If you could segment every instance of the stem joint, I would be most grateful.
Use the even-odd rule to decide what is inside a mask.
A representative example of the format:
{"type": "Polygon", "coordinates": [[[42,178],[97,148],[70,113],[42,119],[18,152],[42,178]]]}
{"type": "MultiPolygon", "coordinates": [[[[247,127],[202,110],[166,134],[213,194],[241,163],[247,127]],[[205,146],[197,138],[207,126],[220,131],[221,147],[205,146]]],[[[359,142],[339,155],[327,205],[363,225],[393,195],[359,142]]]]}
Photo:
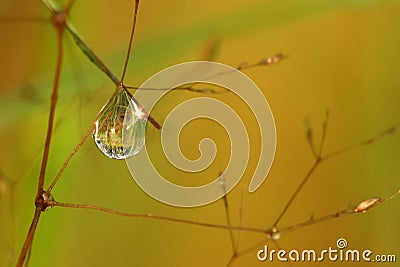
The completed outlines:
{"type": "Polygon", "coordinates": [[[53,206],[54,199],[53,196],[45,191],[42,191],[38,193],[35,199],[35,207],[41,212],[43,212],[47,210],[53,206]]]}

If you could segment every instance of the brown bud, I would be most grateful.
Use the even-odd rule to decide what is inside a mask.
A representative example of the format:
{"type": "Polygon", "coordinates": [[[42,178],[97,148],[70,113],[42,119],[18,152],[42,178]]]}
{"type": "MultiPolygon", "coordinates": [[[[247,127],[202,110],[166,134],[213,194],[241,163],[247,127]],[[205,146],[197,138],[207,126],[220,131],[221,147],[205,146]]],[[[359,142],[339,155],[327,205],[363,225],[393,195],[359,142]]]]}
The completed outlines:
{"type": "Polygon", "coordinates": [[[382,198],[376,197],[374,198],[373,198],[366,200],[362,202],[357,205],[354,211],[357,212],[365,212],[379,203],[383,201],[382,198]]]}

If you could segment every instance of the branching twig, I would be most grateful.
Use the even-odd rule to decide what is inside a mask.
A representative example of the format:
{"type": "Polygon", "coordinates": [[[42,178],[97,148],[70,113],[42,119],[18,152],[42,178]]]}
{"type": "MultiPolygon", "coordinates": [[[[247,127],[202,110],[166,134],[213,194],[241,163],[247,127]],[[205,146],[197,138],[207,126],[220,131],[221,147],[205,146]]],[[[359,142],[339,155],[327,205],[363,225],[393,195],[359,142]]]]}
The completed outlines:
{"type": "Polygon", "coordinates": [[[322,153],[323,145],[325,141],[326,133],[327,121],[329,113],[327,113],[326,119],[323,125],[323,131],[320,148],[314,163],[310,168],[298,187],[297,187],[295,191],[277,218],[272,227],[276,227],[287,211],[304,186],[320,164],[325,161],[332,158],[360,147],[374,143],[380,140],[385,137],[389,134],[393,134],[400,126],[400,124],[396,125],[381,133],[371,138],[359,143],[343,148],[328,154],[322,157],[322,153]]]}
{"type": "MultiPolygon", "coordinates": [[[[203,84],[200,82],[196,82],[189,85],[180,86],[175,88],[145,88],[133,86],[126,86],[124,88],[138,90],[136,89],[144,90],[157,91],[178,90],[187,91],[195,93],[216,94],[224,93],[229,91],[228,89],[224,88],[218,91],[214,89],[208,88],[193,88],[199,84],[203,84]]],[[[278,63],[282,60],[288,57],[280,53],[275,55],[261,60],[255,63],[249,64],[244,62],[234,69],[241,71],[247,69],[263,66],[266,66],[278,63]]],[[[226,75],[232,73],[232,71],[227,71],[225,72],[218,73],[206,78],[211,78],[217,76],[221,76],[226,75]]]]}
{"type": "Polygon", "coordinates": [[[18,267],[22,267],[24,263],[27,256],[27,254],[32,244],[33,239],[41,214],[42,211],[36,207],[35,212],[29,229],[19,256],[19,258],[16,266],[18,267]]]}
{"type": "Polygon", "coordinates": [[[241,70],[253,68],[255,67],[266,66],[278,63],[284,59],[288,58],[288,56],[283,54],[279,54],[281,53],[274,55],[275,56],[265,58],[255,63],[250,64],[246,62],[244,63],[243,63],[237,67],[237,70],[241,70]]]}
{"type": "Polygon", "coordinates": [[[51,20],[57,31],[57,45],[58,49],[57,54],[57,63],[56,68],[53,88],[51,98],[51,103],[45,144],[41,167],[38,182],[38,187],[37,194],[35,200],[35,206],[36,204],[35,212],[22,249],[18,261],[17,266],[22,266],[24,263],[28,252],[32,244],[34,235],[40,218],[41,212],[45,209],[42,205],[42,199],[44,191],[43,189],[46,169],[47,165],[50,146],[54,121],[54,115],[55,113],[58,95],[58,90],[61,72],[63,51],[63,47],[62,38],[64,30],[66,15],[67,10],[54,13],[51,20]]]}
{"type": "Polygon", "coordinates": [[[123,217],[132,218],[140,218],[160,220],[173,222],[177,223],[181,223],[206,227],[221,229],[231,230],[252,232],[261,233],[266,233],[265,229],[254,228],[250,227],[243,227],[229,226],[221,224],[217,224],[188,220],[184,219],[180,219],[172,217],[162,216],[151,214],[142,214],[128,213],[115,210],[99,206],[79,204],[66,203],[58,202],[54,200],[49,199],[46,200],[47,206],[52,206],[52,207],[56,206],[69,208],[82,209],[88,209],[95,210],[123,217]]]}
{"type": "MultiPolygon", "coordinates": [[[[231,266],[231,265],[240,254],[238,250],[239,248],[240,239],[242,231],[238,230],[236,242],[232,242],[235,244],[234,251],[231,256],[226,265],[227,267],[231,266]]],[[[246,184],[242,187],[240,200],[239,215],[239,227],[243,226],[242,225],[243,216],[244,204],[244,194],[248,185],[246,184]]]]}
{"type": "MultiPolygon", "coordinates": [[[[91,62],[111,79],[112,82],[117,86],[121,86],[121,84],[123,79],[119,80],[116,76],[87,44],[79,35],[73,28],[71,24],[66,21],[65,24],[65,28],[70,35],[71,35],[78,47],[91,62]]],[[[157,129],[161,128],[159,123],[148,113],[148,119],[151,124],[157,129]]],[[[46,7],[52,12],[58,12],[46,1],[42,0],[42,2],[46,3],[46,7]]],[[[124,67],[124,72],[126,71],[126,67],[124,67]]],[[[129,59],[129,56],[126,58],[129,59]]],[[[123,76],[124,79],[124,73],[123,76]]],[[[137,9],[137,4],[136,7],[137,9]]],[[[132,37],[133,39],[133,34],[132,37]]]]}
{"type": "Polygon", "coordinates": [[[54,117],[57,103],[58,95],[58,90],[61,72],[63,48],[62,42],[63,28],[59,27],[57,30],[57,43],[58,47],[57,58],[56,69],[53,88],[51,98],[51,103],[48,122],[47,132],[43,155],[39,178],[38,187],[38,194],[40,197],[43,192],[44,181],[50,147],[54,121],[54,117]]]}
{"type": "MultiPolygon", "coordinates": [[[[220,179],[220,183],[224,194],[222,198],[224,206],[226,221],[227,225],[230,227],[232,226],[231,219],[228,202],[226,189],[225,178],[220,171],[219,175],[220,179]]],[[[229,232],[233,255],[236,255],[237,250],[234,235],[232,229],[230,229],[229,232]]]]}
{"type": "MultiPolygon", "coordinates": [[[[326,215],[316,218],[312,217],[306,221],[289,226],[280,229],[280,233],[284,232],[284,233],[299,229],[304,227],[313,225],[327,221],[333,219],[349,215],[367,212],[368,210],[386,202],[391,200],[400,195],[400,189],[390,196],[384,199],[382,198],[372,198],[361,202],[356,206],[352,208],[348,208],[331,214],[326,215]],[[360,205],[366,207],[362,210],[359,210],[360,205]],[[365,203],[371,203],[367,208],[365,205],[365,203]]],[[[240,256],[251,252],[258,248],[264,244],[271,240],[267,235],[267,238],[237,253],[236,258],[240,256]]]]}
{"type": "Polygon", "coordinates": [[[124,65],[123,70],[120,81],[121,85],[123,84],[127,68],[129,61],[130,56],[132,48],[133,40],[137,19],[137,15],[139,4],[139,0],[135,0],[135,4],[134,13],[133,19],[132,28],[129,41],[128,46],[126,57],[124,65]]]}
{"type": "Polygon", "coordinates": [[[350,146],[346,147],[343,148],[328,154],[323,157],[324,160],[326,160],[339,155],[364,146],[366,145],[370,145],[381,140],[387,136],[391,134],[393,134],[400,128],[400,124],[398,124],[391,127],[372,138],[350,146]]]}
{"type": "MultiPolygon", "coordinates": [[[[159,220],[186,224],[219,229],[251,232],[260,233],[264,235],[268,238],[267,230],[265,229],[246,227],[223,225],[175,218],[150,214],[142,214],[128,213],[106,208],[99,206],[65,203],[60,202],[50,199],[46,199],[46,206],[54,207],[55,206],[79,209],[88,209],[95,210],[123,217],[132,218],[138,218],[159,220]]],[[[334,213],[316,218],[311,218],[307,221],[280,229],[280,232],[287,232],[323,222],[329,220],[341,217],[347,215],[362,213],[367,211],[379,205],[389,201],[400,195],[400,189],[393,194],[385,199],[381,198],[374,198],[363,201],[356,206],[352,208],[345,209],[334,213]],[[359,206],[365,205],[365,203],[374,203],[361,210],[359,210],[359,206]]],[[[232,257],[228,264],[232,263],[232,259],[249,252],[266,241],[264,241],[240,252],[237,252],[235,257],[232,257]]]]}
{"type": "Polygon", "coordinates": [[[347,215],[366,212],[372,208],[391,200],[400,194],[400,189],[390,196],[384,199],[382,198],[376,197],[368,199],[359,203],[357,206],[339,211],[332,214],[327,215],[316,218],[311,217],[310,219],[302,223],[300,223],[290,226],[285,227],[280,229],[281,232],[286,232],[312,225],[332,219],[341,217],[347,215]]]}
{"type": "Polygon", "coordinates": [[[92,124],[92,125],[89,129],[84,136],[75,147],[65,160],[62,166],[50,185],[46,191],[47,196],[49,197],[51,192],[61,177],[61,176],[65,170],[69,163],[72,158],[81,147],[94,130],[95,126],[95,124],[92,124]]]}

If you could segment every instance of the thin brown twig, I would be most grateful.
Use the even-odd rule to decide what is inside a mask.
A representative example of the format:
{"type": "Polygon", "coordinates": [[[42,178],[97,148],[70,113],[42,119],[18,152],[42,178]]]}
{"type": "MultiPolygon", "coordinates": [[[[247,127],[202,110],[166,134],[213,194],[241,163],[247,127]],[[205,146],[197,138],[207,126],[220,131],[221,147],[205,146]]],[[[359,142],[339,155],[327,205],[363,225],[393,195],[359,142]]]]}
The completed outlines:
{"type": "MultiPolygon", "coordinates": [[[[69,163],[72,158],[81,147],[93,131],[95,126],[94,122],[90,128],[68,156],[64,162],[62,166],[46,192],[46,194],[49,198],[51,192],[65,170],[69,163]]],[[[135,3],[134,17],[132,27],[128,48],[123,71],[122,76],[120,81],[118,81],[118,86],[124,87],[123,82],[127,68],[131,51],[135,29],[137,18],[137,14],[138,10],[139,0],[136,0],[135,3]]],[[[155,119],[148,114],[148,120],[158,129],[162,128],[155,119]]],[[[92,50],[90,50],[100,63],[102,63],[104,66],[105,71],[111,73],[111,72],[95,54],[92,50]]],[[[67,29],[69,29],[75,39],[76,38],[80,40],[78,35],[69,27],[67,25],[67,29]]],[[[101,111],[100,111],[95,120],[95,121],[100,117],[101,111]]],[[[110,98],[114,97],[117,91],[114,91],[114,94],[110,98]]],[[[85,51],[90,49],[88,46],[85,51]]],[[[112,73],[111,77],[115,77],[112,73]]],[[[72,5],[70,3],[69,7],[72,5]]],[[[132,100],[136,101],[135,99],[132,100]]],[[[81,43],[83,42],[78,42],[81,43]]]]}
{"type": "Polygon", "coordinates": [[[110,80],[116,85],[120,84],[119,80],[112,72],[107,66],[87,44],[83,40],[68,22],[66,25],[66,29],[73,39],[78,47],[91,62],[95,64],[95,66],[99,68],[110,80]]]}
{"type": "Polygon", "coordinates": [[[318,218],[311,217],[311,218],[304,222],[282,228],[281,227],[280,232],[286,232],[291,231],[311,225],[312,225],[332,219],[341,217],[347,215],[355,214],[360,213],[364,213],[377,206],[384,203],[389,201],[400,195],[400,189],[393,194],[386,198],[382,198],[376,197],[365,200],[360,203],[354,207],[348,208],[328,215],[322,216],[318,218]],[[369,203],[370,205],[368,206],[364,203],[369,203]],[[358,208],[362,205],[362,209],[358,208]]]}
{"type": "Polygon", "coordinates": [[[318,158],[318,154],[315,147],[314,140],[314,136],[313,129],[311,127],[308,119],[305,120],[306,130],[306,138],[312,153],[315,159],[318,158]]]}
{"type": "Polygon", "coordinates": [[[384,198],[384,202],[390,201],[391,200],[400,195],[400,189],[393,194],[385,199],[384,198]]]}
{"type": "Polygon", "coordinates": [[[61,176],[65,170],[69,163],[72,158],[85,142],[87,139],[91,134],[95,128],[95,124],[93,123],[89,129],[85,134],[84,136],[74,148],[72,151],[65,160],[63,164],[55,177],[46,191],[46,194],[49,196],[54,187],[57,183],[61,177],[61,176]]]}
{"type": "Polygon", "coordinates": [[[323,151],[324,146],[326,141],[326,136],[328,124],[329,114],[329,110],[326,110],[325,119],[322,126],[322,133],[320,145],[319,149],[318,156],[317,158],[321,158],[323,151]]]}
{"type": "Polygon", "coordinates": [[[273,225],[273,227],[277,227],[278,224],[286,213],[289,208],[297,196],[308,181],[320,162],[321,161],[317,159],[307,173],[300,184],[296,189],[296,190],[286,204],[279,215],[275,221],[273,225]]]}
{"type": "MultiPolygon", "coordinates": [[[[66,29],[70,34],[79,48],[87,57],[90,61],[94,63],[96,67],[97,67],[110,78],[115,85],[121,87],[121,81],[119,80],[107,66],[96,54],[83,40],[76,32],[69,23],[67,23],[66,28],[66,29]]],[[[148,119],[151,124],[157,129],[160,130],[161,128],[160,124],[158,123],[156,119],[149,114],[148,115],[148,119]]],[[[127,88],[124,84],[122,87],[127,88]]],[[[135,102],[136,100],[132,97],[135,102]]]]}
{"type": "Polygon", "coordinates": [[[54,118],[58,96],[58,91],[62,65],[63,47],[62,39],[64,30],[66,15],[61,12],[52,13],[52,18],[51,20],[57,31],[57,59],[55,75],[52,93],[51,96],[51,104],[50,108],[46,139],[40,172],[38,180],[38,185],[37,194],[35,200],[35,206],[36,206],[33,218],[18,259],[17,266],[20,267],[26,262],[26,257],[32,245],[33,240],[40,217],[41,213],[45,208],[43,205],[43,190],[45,175],[52,136],[53,125],[54,123],[54,118]]]}
{"type": "MultiPolygon", "coordinates": [[[[345,209],[334,213],[315,218],[312,217],[306,221],[282,228],[280,229],[280,233],[285,232],[285,233],[305,227],[324,222],[333,219],[345,216],[354,214],[363,213],[379,205],[389,201],[400,195],[400,189],[395,192],[395,193],[384,199],[380,198],[372,198],[375,199],[379,199],[379,201],[374,202],[374,204],[367,209],[363,211],[358,211],[357,208],[360,204],[354,207],[345,209]]],[[[272,239],[266,238],[266,239],[255,244],[237,253],[236,258],[240,256],[251,252],[271,240],[272,239]]],[[[371,199],[361,202],[362,203],[370,200],[371,199]]]]}
{"type": "MultiPolygon", "coordinates": [[[[242,231],[238,230],[237,237],[235,244],[234,251],[231,256],[226,265],[227,267],[231,266],[231,265],[240,254],[238,251],[239,247],[240,240],[242,231]]],[[[239,215],[239,227],[242,227],[243,214],[244,206],[244,194],[248,185],[246,184],[244,184],[242,188],[240,200],[239,215]]]]}
{"type": "MultiPolygon", "coordinates": [[[[188,85],[180,86],[173,88],[145,88],[134,86],[125,86],[125,88],[130,89],[136,90],[138,89],[143,90],[156,91],[179,90],[188,91],[196,93],[207,93],[216,94],[225,93],[229,91],[228,89],[224,88],[218,91],[214,89],[206,88],[193,88],[197,85],[202,83],[200,82],[195,82],[188,85]]],[[[233,72],[231,71],[239,70],[239,71],[247,69],[275,64],[288,57],[280,53],[275,55],[261,60],[255,63],[250,64],[244,63],[241,64],[233,70],[231,70],[215,74],[207,78],[228,74],[233,72]]]]}
{"type": "MultiPolygon", "coordinates": [[[[156,91],[177,90],[181,90],[188,91],[196,93],[207,93],[216,94],[225,93],[229,91],[228,89],[224,88],[218,91],[214,89],[206,88],[201,89],[193,88],[200,82],[195,82],[188,86],[187,85],[174,88],[144,88],[132,86],[123,86],[124,88],[129,89],[152,90],[156,91]]],[[[271,57],[265,58],[256,63],[251,64],[243,63],[235,69],[240,71],[246,69],[262,66],[266,66],[280,62],[282,60],[288,57],[282,54],[281,54],[277,54],[271,57]]],[[[161,130],[161,125],[156,121],[148,113],[148,119],[153,125],[157,129],[161,130]]],[[[231,73],[231,71],[224,72],[218,73],[207,78],[209,78],[217,76],[224,75],[231,73]]]]}
{"type": "Polygon", "coordinates": [[[214,89],[206,88],[202,88],[196,89],[198,88],[193,88],[194,86],[194,84],[199,84],[197,83],[193,83],[192,85],[186,86],[181,86],[173,88],[145,88],[134,86],[124,86],[128,89],[138,90],[138,89],[142,90],[151,91],[165,91],[169,90],[176,91],[180,90],[183,91],[187,91],[197,93],[207,93],[218,94],[228,92],[228,90],[224,88],[218,91],[214,89]]]}
{"type": "MultiPolygon", "coordinates": [[[[64,26],[67,31],[71,36],[75,42],[78,47],[88,59],[108,77],[110,78],[115,85],[121,87],[121,82],[107,66],[97,55],[89,46],[79,35],[68,21],[66,21],[64,26]]],[[[148,113],[148,120],[156,129],[160,130],[161,128],[160,124],[148,113]]],[[[45,4],[52,14],[60,13],[54,9],[48,1],[42,0],[41,2],[45,4]]],[[[72,5],[73,1],[70,1],[65,11],[69,11],[72,5]]]]}
{"type": "MultiPolygon", "coordinates": [[[[242,226],[244,210],[244,197],[246,190],[246,188],[249,186],[245,184],[244,184],[242,188],[240,201],[239,216],[239,226],[242,226]]],[[[237,235],[236,248],[236,252],[238,251],[240,239],[241,237],[241,231],[239,231],[237,235]]]]}
{"type": "Polygon", "coordinates": [[[300,192],[320,164],[325,161],[332,158],[360,147],[371,144],[383,139],[385,137],[390,134],[393,134],[400,126],[400,124],[396,125],[381,133],[371,138],[361,142],[338,150],[323,156],[322,155],[323,144],[326,138],[326,133],[327,121],[329,113],[327,113],[326,120],[323,126],[323,133],[319,152],[317,157],[298,187],[296,189],[294,193],[286,204],[273,225],[273,227],[277,227],[277,225],[286,213],[289,208],[300,192]]]}
{"type": "Polygon", "coordinates": [[[29,229],[19,256],[18,261],[16,265],[18,267],[22,267],[24,263],[27,256],[29,250],[32,244],[32,242],[41,214],[42,210],[36,207],[35,212],[29,229]]]}
{"type": "MultiPolygon", "coordinates": [[[[379,205],[391,200],[400,195],[400,189],[395,192],[395,193],[384,199],[380,198],[374,198],[366,200],[362,202],[356,206],[352,208],[345,209],[337,212],[316,218],[316,219],[312,217],[308,220],[304,222],[282,228],[281,227],[280,232],[287,232],[299,229],[304,227],[309,226],[326,221],[344,216],[354,214],[365,212],[379,205]],[[359,208],[361,204],[362,209],[359,208]]],[[[349,146],[326,155],[321,158],[322,152],[320,148],[319,155],[320,159],[318,164],[316,163],[312,166],[300,185],[299,187],[302,188],[316,168],[322,161],[339,155],[350,151],[357,148],[374,143],[386,137],[387,135],[392,134],[400,127],[400,124],[394,126],[379,134],[369,139],[354,145],[349,146]]],[[[271,239],[267,239],[237,253],[236,258],[241,255],[246,254],[252,251],[263,244],[271,239]]],[[[325,139],[326,133],[327,123],[325,122],[323,128],[323,139],[325,139]]],[[[285,206],[285,208],[282,212],[281,215],[287,211],[288,207],[289,206],[285,206]]],[[[277,220],[274,225],[276,226],[282,216],[279,216],[277,220]]],[[[299,190],[298,191],[298,187],[294,195],[297,195],[299,190]]],[[[318,154],[315,153],[316,157],[318,160],[318,154]]],[[[293,200],[289,200],[290,204],[294,199],[292,195],[293,200]]],[[[228,262],[230,263],[234,260],[232,259],[228,262]]],[[[319,146],[321,148],[324,146],[319,146]]]]}
{"type": "Polygon", "coordinates": [[[52,15],[56,13],[58,11],[46,0],[42,0],[40,1],[48,10],[49,8],[49,10],[52,15]]]}
{"type": "Polygon", "coordinates": [[[317,218],[311,218],[306,221],[302,223],[300,223],[290,226],[285,227],[280,229],[281,232],[286,232],[297,229],[305,227],[311,225],[326,221],[332,219],[341,217],[345,215],[355,214],[353,213],[355,213],[353,208],[349,209],[347,209],[341,210],[332,214],[327,215],[317,218]]]}
{"type": "MultiPolygon", "coordinates": [[[[224,206],[226,223],[230,227],[232,226],[230,213],[229,208],[229,206],[227,196],[225,181],[225,177],[221,174],[223,173],[219,173],[221,187],[222,187],[224,194],[222,198],[224,206]]],[[[236,245],[233,230],[231,229],[230,228],[229,233],[232,249],[233,256],[234,255],[235,255],[237,251],[236,250],[236,245]]]]}
{"type": "Polygon", "coordinates": [[[327,154],[323,156],[323,160],[326,160],[348,152],[364,146],[372,144],[379,141],[383,139],[387,136],[391,134],[394,134],[400,127],[400,123],[398,124],[393,126],[382,132],[374,137],[355,144],[337,150],[331,153],[327,154]]]}
{"type": "Polygon", "coordinates": [[[60,27],[57,32],[57,44],[58,48],[56,68],[54,81],[53,88],[51,96],[51,103],[48,122],[46,139],[44,149],[42,161],[40,171],[38,185],[38,194],[39,198],[42,195],[43,191],[44,182],[46,169],[48,160],[52,135],[54,121],[54,117],[57,103],[58,95],[58,91],[61,72],[63,48],[62,41],[63,30],[60,27]]]}
{"type": "Polygon", "coordinates": [[[272,240],[268,238],[265,239],[261,241],[256,243],[257,244],[252,245],[247,248],[243,249],[243,250],[238,252],[237,257],[239,257],[240,256],[251,252],[270,241],[272,240]]]}
{"type": "MultiPolygon", "coordinates": [[[[151,214],[145,214],[129,213],[94,205],[76,204],[59,202],[49,198],[45,198],[44,202],[46,207],[55,207],[55,206],[68,208],[81,209],[86,209],[95,210],[107,213],[118,216],[130,218],[138,218],[160,220],[178,223],[181,223],[199,226],[206,227],[229,230],[253,232],[258,233],[267,234],[267,230],[258,228],[225,225],[210,223],[189,220],[151,214]]],[[[347,215],[361,213],[368,210],[359,211],[357,209],[358,204],[356,207],[350,208],[337,212],[317,218],[311,218],[305,222],[286,227],[281,229],[280,232],[285,232],[329,220],[330,219],[341,217],[347,215]]],[[[382,204],[393,199],[399,195],[400,195],[400,189],[393,194],[389,197],[382,199],[369,208],[367,209],[373,208],[380,204],[382,204]]],[[[243,252],[237,253],[242,255],[243,252]]],[[[362,203],[366,201],[360,202],[362,203]]]]}
{"type": "Polygon", "coordinates": [[[27,256],[25,262],[24,267],[28,267],[29,265],[29,263],[31,258],[32,252],[32,246],[33,242],[31,242],[30,247],[29,245],[27,256]]]}
{"type": "Polygon", "coordinates": [[[218,224],[202,222],[195,221],[170,217],[151,214],[144,214],[128,213],[115,210],[99,206],[91,205],[80,204],[64,203],[49,199],[46,200],[47,206],[52,206],[52,207],[56,206],[69,208],[82,209],[88,209],[95,210],[119,216],[131,218],[142,218],[160,220],[178,223],[181,223],[206,227],[221,229],[241,231],[253,232],[262,233],[266,233],[265,229],[254,228],[250,227],[244,227],[230,226],[218,224]]]}
{"type": "Polygon", "coordinates": [[[238,254],[232,254],[227,263],[226,266],[227,267],[231,266],[231,265],[234,261],[236,258],[238,254]]]}
{"type": "MultiPolygon", "coordinates": [[[[100,110],[91,126],[87,132],[85,134],[67,157],[64,162],[57,174],[46,191],[47,198],[48,196],[49,198],[54,187],[58,182],[67,167],[69,163],[73,157],[78,151],[86,141],[87,139],[93,132],[95,128],[95,123],[99,118],[102,114],[102,110],[100,110]]],[[[110,98],[111,99],[118,93],[117,89],[110,98]]],[[[102,107],[104,108],[106,105],[102,107]]]]}
{"type": "MultiPolygon", "coordinates": [[[[50,197],[51,193],[52,190],[59,180],[73,157],[78,151],[82,146],[93,131],[94,131],[95,127],[95,122],[98,120],[102,113],[102,109],[97,115],[94,121],[87,132],[85,134],[71,152],[67,157],[64,162],[60,169],[48,188],[45,193],[47,197],[50,197]]],[[[112,98],[119,92],[116,90],[111,97],[112,98]]],[[[104,105],[103,108],[105,107],[104,105]]]]}
{"type": "Polygon", "coordinates": [[[236,68],[237,70],[241,70],[248,69],[261,66],[266,66],[278,63],[284,59],[288,58],[288,56],[280,53],[279,53],[275,55],[274,56],[265,58],[255,63],[249,64],[246,62],[243,63],[236,68]]]}
{"type": "Polygon", "coordinates": [[[127,52],[125,61],[122,74],[121,76],[120,83],[123,84],[127,68],[129,61],[130,56],[132,48],[134,34],[137,20],[137,16],[139,4],[139,0],[135,0],[134,14],[131,32],[129,40],[127,52]]]}

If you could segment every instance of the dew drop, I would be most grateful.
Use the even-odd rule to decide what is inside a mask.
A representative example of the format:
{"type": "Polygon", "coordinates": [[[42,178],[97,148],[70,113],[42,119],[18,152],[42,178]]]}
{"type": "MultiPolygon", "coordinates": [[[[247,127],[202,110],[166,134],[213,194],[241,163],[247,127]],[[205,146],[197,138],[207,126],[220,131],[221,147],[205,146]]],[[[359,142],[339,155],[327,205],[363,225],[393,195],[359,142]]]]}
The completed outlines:
{"type": "Polygon", "coordinates": [[[95,123],[95,129],[92,136],[97,146],[101,152],[109,158],[118,159],[124,159],[135,155],[141,150],[145,142],[145,130],[147,117],[130,95],[124,88],[118,88],[115,94],[105,105],[101,110],[99,118],[95,123]]]}
{"type": "Polygon", "coordinates": [[[270,239],[274,240],[278,240],[280,238],[281,234],[280,230],[276,227],[272,227],[268,229],[267,230],[267,237],[270,239]]]}

